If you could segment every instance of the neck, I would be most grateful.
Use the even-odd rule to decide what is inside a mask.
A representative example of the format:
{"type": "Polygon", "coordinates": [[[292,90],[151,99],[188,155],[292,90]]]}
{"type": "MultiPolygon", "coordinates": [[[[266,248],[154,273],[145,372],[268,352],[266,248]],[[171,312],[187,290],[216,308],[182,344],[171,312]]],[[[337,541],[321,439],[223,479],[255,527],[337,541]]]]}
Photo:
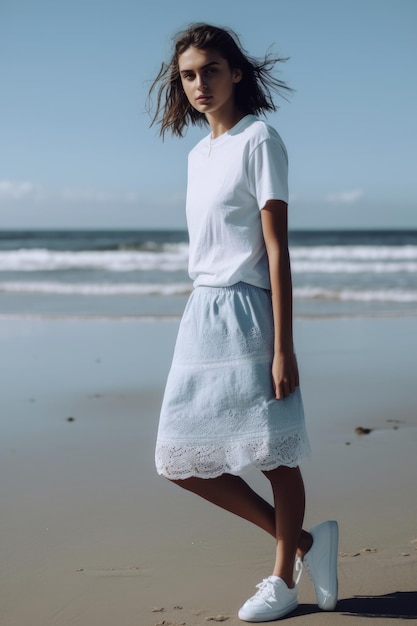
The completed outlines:
{"type": "Polygon", "coordinates": [[[211,134],[212,139],[215,139],[229,130],[239,122],[244,116],[244,114],[237,110],[235,110],[226,115],[220,117],[216,116],[212,116],[209,114],[206,115],[207,120],[211,128],[212,133],[211,134]]]}

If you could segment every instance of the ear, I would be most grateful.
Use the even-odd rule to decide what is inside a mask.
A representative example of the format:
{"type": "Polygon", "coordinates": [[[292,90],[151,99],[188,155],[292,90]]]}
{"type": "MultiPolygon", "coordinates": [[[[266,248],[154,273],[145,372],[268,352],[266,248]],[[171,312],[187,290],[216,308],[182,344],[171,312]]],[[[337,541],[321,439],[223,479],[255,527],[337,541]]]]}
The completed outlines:
{"type": "Polygon", "coordinates": [[[242,80],[243,74],[242,70],[239,68],[234,68],[232,72],[232,78],[234,83],[238,83],[242,80]]]}

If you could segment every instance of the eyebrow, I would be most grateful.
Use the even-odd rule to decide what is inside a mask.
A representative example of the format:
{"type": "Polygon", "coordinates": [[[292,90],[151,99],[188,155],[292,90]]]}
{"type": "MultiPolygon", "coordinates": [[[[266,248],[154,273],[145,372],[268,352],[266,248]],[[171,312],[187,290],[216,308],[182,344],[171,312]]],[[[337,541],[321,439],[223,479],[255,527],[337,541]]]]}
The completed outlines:
{"type": "MultiPolygon", "coordinates": [[[[210,62],[201,67],[201,70],[203,70],[207,69],[212,66],[216,65],[220,65],[221,64],[217,61],[213,61],[211,62],[210,62]]],[[[189,69],[184,69],[179,71],[181,72],[179,73],[184,74],[194,71],[195,70],[189,69]]]]}

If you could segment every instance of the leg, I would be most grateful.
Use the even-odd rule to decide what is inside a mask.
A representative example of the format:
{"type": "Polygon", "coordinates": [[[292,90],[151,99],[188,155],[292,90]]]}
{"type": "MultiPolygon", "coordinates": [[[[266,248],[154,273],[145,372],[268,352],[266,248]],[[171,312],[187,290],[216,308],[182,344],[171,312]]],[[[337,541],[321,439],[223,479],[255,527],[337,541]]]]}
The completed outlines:
{"type": "Polygon", "coordinates": [[[238,614],[240,619],[251,622],[262,622],[280,619],[296,609],[298,605],[298,591],[293,579],[294,562],[298,549],[301,553],[310,538],[308,533],[302,533],[302,524],[304,515],[305,501],[304,485],[299,468],[292,468],[281,466],[273,470],[264,472],[271,484],[274,496],[275,510],[276,545],[276,558],[272,576],[265,579],[259,584],[257,593],[246,601],[240,609],[238,614]]]}
{"type": "MultiPolygon", "coordinates": [[[[274,508],[251,489],[249,485],[238,476],[224,474],[216,478],[206,479],[192,477],[187,479],[171,481],[176,484],[194,493],[216,505],[240,517],[249,521],[267,532],[276,539],[276,516],[274,508]]],[[[310,534],[302,530],[297,552],[302,557],[310,547],[312,542],[310,534]]],[[[268,472],[268,479],[274,472],[268,472]]]]}
{"type": "Polygon", "coordinates": [[[171,481],[183,488],[192,492],[226,510],[238,516],[251,522],[275,537],[275,515],[274,508],[251,489],[249,485],[239,477],[229,474],[223,474],[216,478],[205,479],[193,477],[187,479],[171,481]]]}
{"type": "Polygon", "coordinates": [[[276,547],[276,558],[273,575],[278,576],[284,580],[289,588],[293,587],[293,573],[295,556],[297,551],[302,557],[310,547],[312,540],[310,534],[302,530],[305,506],[305,496],[303,480],[299,468],[292,468],[281,466],[271,471],[265,472],[266,477],[270,480],[273,492],[275,505],[276,547]]]}

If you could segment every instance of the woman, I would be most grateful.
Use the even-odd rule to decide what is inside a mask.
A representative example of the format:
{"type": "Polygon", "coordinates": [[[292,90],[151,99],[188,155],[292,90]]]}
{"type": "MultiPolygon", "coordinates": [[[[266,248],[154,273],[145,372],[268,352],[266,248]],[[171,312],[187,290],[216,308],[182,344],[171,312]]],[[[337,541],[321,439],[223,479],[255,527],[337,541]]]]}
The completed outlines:
{"type": "Polygon", "coordinates": [[[164,64],[150,91],[157,91],[156,113],[152,121],[160,123],[162,137],[167,130],[180,137],[188,125],[208,124],[211,133],[200,141],[189,155],[186,211],[190,242],[189,273],[195,285],[182,319],[162,405],[156,449],[156,463],[158,472],[182,487],[259,526],[276,539],[275,562],[271,575],[258,585],[258,592],[242,605],[238,615],[243,621],[260,622],[281,618],[298,607],[297,583],[293,580],[294,563],[304,561],[315,586],[319,607],[333,611],[337,601],[337,522],[324,522],[309,532],[302,530],[305,504],[304,486],[298,463],[309,452],[296,358],[294,354],[292,320],[292,290],[288,243],[287,213],[288,193],[286,148],[277,132],[255,116],[276,109],[271,92],[289,89],[270,74],[278,59],[256,60],[245,54],[233,32],[206,24],[193,25],[177,37],[170,64],[164,64]],[[271,483],[274,507],[258,496],[240,476],[250,465],[260,469],[271,483]]]}

